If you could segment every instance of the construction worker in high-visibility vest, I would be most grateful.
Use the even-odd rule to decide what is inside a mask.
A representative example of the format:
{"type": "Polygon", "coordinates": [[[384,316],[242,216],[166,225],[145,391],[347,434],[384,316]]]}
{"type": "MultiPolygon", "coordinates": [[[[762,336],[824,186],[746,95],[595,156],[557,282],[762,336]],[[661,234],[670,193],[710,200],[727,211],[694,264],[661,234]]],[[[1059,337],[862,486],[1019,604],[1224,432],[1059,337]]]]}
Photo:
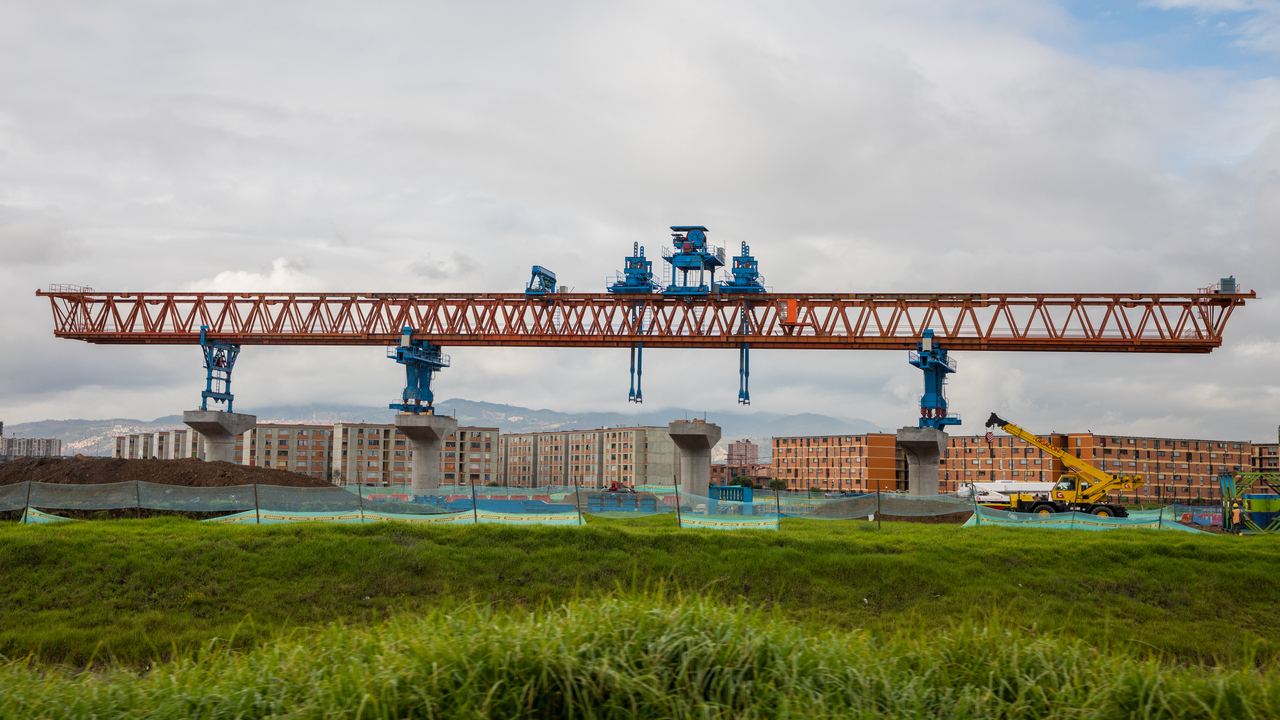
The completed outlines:
{"type": "Polygon", "coordinates": [[[1233,508],[1231,513],[1232,525],[1233,529],[1237,535],[1242,534],[1243,527],[1242,524],[1242,513],[1239,502],[1233,503],[1233,508]]]}

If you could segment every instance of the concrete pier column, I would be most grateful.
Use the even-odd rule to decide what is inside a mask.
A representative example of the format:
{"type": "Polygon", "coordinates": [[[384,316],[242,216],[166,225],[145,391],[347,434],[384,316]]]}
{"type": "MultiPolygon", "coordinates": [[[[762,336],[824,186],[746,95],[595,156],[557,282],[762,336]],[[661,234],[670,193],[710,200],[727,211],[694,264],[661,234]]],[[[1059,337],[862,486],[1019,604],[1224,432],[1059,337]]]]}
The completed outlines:
{"type": "Polygon", "coordinates": [[[901,448],[908,464],[910,495],[936,495],[939,491],[939,461],[946,448],[948,436],[945,432],[932,428],[923,428],[903,427],[896,432],[896,444],[901,448]]]}
{"type": "MultiPolygon", "coordinates": [[[[407,437],[412,454],[412,477],[411,488],[414,496],[423,495],[428,491],[437,489],[440,485],[439,468],[440,453],[445,437],[455,433],[458,425],[456,418],[424,414],[398,414],[395,418],[395,427],[407,437]]],[[[465,445],[460,441],[458,445],[458,462],[460,468],[465,456],[465,445]]]]}
{"type": "Polygon", "coordinates": [[[668,433],[679,452],[681,472],[681,493],[705,497],[709,496],[709,488],[711,461],[711,450],[721,438],[721,430],[717,425],[698,420],[690,421],[677,420],[669,424],[668,433]]]}
{"type": "MultiPolygon", "coordinates": [[[[215,411],[195,410],[183,412],[183,422],[200,434],[204,444],[204,461],[235,462],[235,442],[237,437],[256,426],[256,416],[252,415],[215,411]]],[[[243,450],[248,454],[248,447],[243,450]]]]}

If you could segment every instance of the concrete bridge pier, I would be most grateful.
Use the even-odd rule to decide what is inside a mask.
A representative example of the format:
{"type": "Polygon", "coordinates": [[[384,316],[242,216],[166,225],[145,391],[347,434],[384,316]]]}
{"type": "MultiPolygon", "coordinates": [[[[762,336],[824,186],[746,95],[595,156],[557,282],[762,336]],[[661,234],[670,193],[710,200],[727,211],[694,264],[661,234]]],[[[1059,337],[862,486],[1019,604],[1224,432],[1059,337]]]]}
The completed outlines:
{"type": "Polygon", "coordinates": [[[208,461],[235,462],[235,444],[236,438],[256,426],[256,416],[227,412],[201,410],[183,411],[183,422],[203,437],[205,451],[203,460],[208,461]]]}
{"type": "MultiPolygon", "coordinates": [[[[440,484],[439,469],[440,453],[445,437],[455,433],[458,425],[456,418],[427,414],[398,414],[395,418],[395,427],[407,437],[412,454],[412,462],[411,489],[414,496],[425,495],[428,491],[438,489],[440,484]]],[[[458,462],[461,463],[465,450],[463,443],[458,442],[458,462]]]]}
{"type": "Polygon", "coordinates": [[[901,448],[908,464],[909,478],[909,494],[914,496],[923,495],[936,495],[939,491],[939,461],[946,448],[948,436],[945,432],[932,428],[923,428],[903,427],[896,432],[896,444],[901,448]]]}
{"type": "Polygon", "coordinates": [[[669,424],[669,435],[679,451],[681,472],[680,493],[705,497],[709,496],[711,457],[711,450],[721,438],[721,429],[716,425],[699,420],[689,421],[678,420],[669,424]]]}

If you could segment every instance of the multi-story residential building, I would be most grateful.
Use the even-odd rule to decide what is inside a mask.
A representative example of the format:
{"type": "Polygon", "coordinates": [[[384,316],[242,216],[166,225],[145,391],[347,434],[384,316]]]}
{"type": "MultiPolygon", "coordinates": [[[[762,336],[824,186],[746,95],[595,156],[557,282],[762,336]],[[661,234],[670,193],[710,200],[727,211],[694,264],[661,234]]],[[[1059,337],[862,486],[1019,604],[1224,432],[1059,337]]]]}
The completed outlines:
{"type": "MultiPolygon", "coordinates": [[[[334,482],[356,484],[411,485],[414,457],[406,436],[390,424],[360,424],[338,423],[333,426],[334,482]]],[[[485,484],[496,481],[498,463],[496,447],[499,433],[498,428],[461,427],[445,438],[438,459],[441,484],[485,484]]]]}
{"type": "Polygon", "coordinates": [[[861,435],[774,437],[772,441],[772,476],[787,481],[788,489],[799,490],[817,487],[827,492],[864,492],[905,490],[907,481],[906,465],[893,433],[870,433],[861,435]]]}
{"type": "MultiPolygon", "coordinates": [[[[339,484],[356,483],[389,486],[410,484],[413,459],[406,437],[391,424],[339,423],[332,425],[260,423],[236,439],[235,463],[298,472],[339,484]]],[[[442,484],[485,483],[494,481],[497,474],[497,428],[461,427],[445,440],[437,459],[442,484]]],[[[203,438],[191,428],[117,437],[113,457],[170,459],[203,456],[203,438]]]]}
{"type": "Polygon", "coordinates": [[[757,486],[767,486],[769,481],[772,477],[772,465],[767,463],[758,463],[741,466],[732,466],[726,463],[713,463],[711,467],[711,476],[710,481],[712,485],[726,485],[736,477],[743,476],[751,478],[757,486]]]}
{"type": "Polygon", "coordinates": [[[1252,472],[1265,473],[1280,473],[1280,444],[1274,443],[1253,443],[1250,464],[1252,472]]]}
{"type": "Polygon", "coordinates": [[[759,463],[758,445],[745,439],[728,444],[726,465],[730,467],[745,467],[755,465],[759,463]]]}
{"type": "Polygon", "coordinates": [[[301,424],[285,424],[261,423],[238,438],[236,446],[236,462],[240,464],[286,470],[333,481],[333,457],[332,440],[336,427],[301,424]]]}
{"type": "MultiPolygon", "coordinates": [[[[190,429],[180,429],[128,435],[116,437],[112,456],[117,458],[138,459],[175,459],[189,457],[202,457],[204,448],[203,440],[198,432],[190,429]]],[[[237,450],[241,451],[244,438],[237,438],[237,450]]]]}
{"type": "Polygon", "coordinates": [[[0,455],[7,456],[36,457],[59,457],[62,452],[62,443],[61,439],[33,438],[5,438],[0,440],[0,455]]]}
{"type": "Polygon", "coordinates": [[[629,486],[652,484],[670,485],[679,475],[679,457],[665,427],[629,427],[582,431],[578,430],[502,435],[499,440],[501,484],[514,487],[535,487],[551,485],[574,485],[587,488],[607,487],[615,482],[629,486]]]}

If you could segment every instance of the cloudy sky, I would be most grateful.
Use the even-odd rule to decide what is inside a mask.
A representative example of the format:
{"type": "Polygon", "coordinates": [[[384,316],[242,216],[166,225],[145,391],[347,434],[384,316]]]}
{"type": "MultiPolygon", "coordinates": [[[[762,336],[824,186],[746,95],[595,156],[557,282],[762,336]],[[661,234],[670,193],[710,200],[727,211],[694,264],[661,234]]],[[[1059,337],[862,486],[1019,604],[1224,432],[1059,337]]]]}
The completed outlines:
{"type": "MultiPolygon", "coordinates": [[[[204,380],[197,348],[96,347],[53,338],[50,309],[33,291],[56,282],[107,290],[518,291],[534,263],[548,266],[577,291],[599,291],[636,241],[658,248],[671,224],[705,224],[718,244],[750,243],[770,285],[788,292],[1191,291],[1232,273],[1260,297],[1236,312],[1222,348],[1207,356],[960,353],[949,397],[971,433],[993,409],[1033,429],[1274,440],[1280,417],[1280,272],[1280,6],[1261,0],[1169,0],[1133,3],[1019,1],[508,3],[0,2],[0,420],[13,423],[46,419],[162,416],[196,406],[204,380]]],[[[753,355],[753,410],[861,417],[888,428],[914,423],[922,381],[901,352],[760,351],[753,355]]],[[[437,395],[565,410],[627,410],[627,351],[450,348],[454,366],[437,379],[437,395]]],[[[399,394],[403,372],[378,349],[247,348],[236,368],[237,408],[317,404],[383,405],[399,394]]],[[[647,352],[645,405],[736,411],[737,354],[731,350],[647,352]]]]}

